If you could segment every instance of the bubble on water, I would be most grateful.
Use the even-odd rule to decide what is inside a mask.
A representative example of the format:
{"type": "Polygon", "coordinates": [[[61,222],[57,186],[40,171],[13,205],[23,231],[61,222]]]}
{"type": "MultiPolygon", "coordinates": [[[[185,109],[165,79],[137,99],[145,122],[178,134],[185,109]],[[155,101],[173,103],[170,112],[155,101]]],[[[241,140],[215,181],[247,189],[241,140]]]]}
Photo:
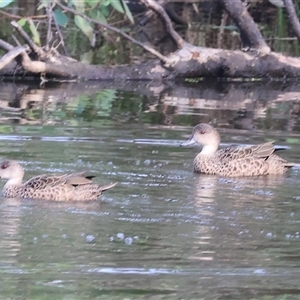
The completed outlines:
{"type": "Polygon", "coordinates": [[[33,240],[34,243],[37,243],[38,239],[37,237],[34,237],[33,240]]]}
{"type": "Polygon", "coordinates": [[[133,241],[133,238],[131,237],[126,237],[125,240],[125,244],[127,245],[131,245],[133,241]]]}
{"type": "Polygon", "coordinates": [[[272,237],[274,235],[270,232],[269,232],[265,235],[268,237],[272,237]]]}
{"type": "Polygon", "coordinates": [[[133,239],[138,240],[139,238],[139,236],[134,236],[133,239]]]}
{"type": "Polygon", "coordinates": [[[68,237],[67,236],[66,234],[62,234],[62,236],[60,236],[64,239],[68,237]]]}
{"type": "Polygon", "coordinates": [[[114,237],[112,235],[110,238],[110,242],[113,242],[114,241],[114,237]]]}
{"type": "Polygon", "coordinates": [[[252,192],[257,195],[262,195],[265,196],[263,195],[267,196],[271,196],[274,194],[270,191],[262,190],[259,190],[252,192]]]}
{"type": "Polygon", "coordinates": [[[47,238],[49,236],[47,234],[43,234],[42,237],[43,238],[47,238]]]}
{"type": "Polygon", "coordinates": [[[150,159],[146,159],[144,162],[145,165],[150,165],[151,164],[151,160],[150,159]]]}
{"type": "Polygon", "coordinates": [[[125,237],[124,233],[117,233],[117,238],[121,239],[122,241],[125,237]]]}
{"type": "Polygon", "coordinates": [[[285,237],[289,239],[290,237],[291,239],[291,234],[286,234],[285,237]]]}
{"type": "Polygon", "coordinates": [[[87,235],[86,237],[86,241],[89,242],[91,242],[95,240],[95,237],[92,235],[87,235]]]}
{"type": "Polygon", "coordinates": [[[254,271],[254,274],[265,274],[266,273],[264,269],[258,269],[254,271]]]}

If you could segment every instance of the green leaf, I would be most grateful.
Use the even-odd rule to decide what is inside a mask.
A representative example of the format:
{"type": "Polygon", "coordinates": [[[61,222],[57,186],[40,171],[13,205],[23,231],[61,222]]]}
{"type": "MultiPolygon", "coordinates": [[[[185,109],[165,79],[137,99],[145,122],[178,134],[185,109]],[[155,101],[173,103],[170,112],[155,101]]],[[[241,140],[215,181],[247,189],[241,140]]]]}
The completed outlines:
{"type": "Polygon", "coordinates": [[[27,18],[27,22],[29,23],[29,27],[32,34],[33,39],[34,43],[40,46],[41,45],[39,31],[38,33],[37,28],[34,23],[32,19],[31,18],[27,18]]]}
{"type": "Polygon", "coordinates": [[[38,10],[42,9],[43,8],[47,8],[48,6],[48,0],[40,0],[40,3],[37,9],[38,10]]]}
{"type": "Polygon", "coordinates": [[[298,144],[299,142],[299,138],[295,138],[291,137],[286,139],[287,143],[292,144],[298,144]]]}
{"type": "Polygon", "coordinates": [[[105,6],[109,6],[111,3],[112,2],[116,0],[102,0],[101,3],[101,5],[105,6]]]}
{"type": "Polygon", "coordinates": [[[95,6],[99,3],[101,3],[101,0],[85,0],[85,3],[91,6],[91,7],[95,6]]]}
{"type": "Polygon", "coordinates": [[[92,10],[90,13],[90,17],[95,20],[103,23],[107,24],[107,21],[105,17],[100,10],[92,10]]]}
{"type": "Polygon", "coordinates": [[[56,23],[60,26],[64,27],[66,26],[68,22],[68,18],[65,13],[64,13],[59,9],[55,9],[54,12],[54,16],[56,23]]]}
{"type": "Polygon", "coordinates": [[[26,18],[23,18],[17,21],[17,22],[22,28],[26,23],[27,22],[26,18]]]}
{"type": "Polygon", "coordinates": [[[106,17],[109,16],[110,12],[109,8],[106,6],[100,6],[100,9],[99,10],[102,15],[106,17]]]}
{"type": "Polygon", "coordinates": [[[0,8],[3,8],[7,6],[15,0],[0,0],[0,8]]]}
{"type": "Polygon", "coordinates": [[[84,0],[76,0],[74,1],[73,2],[73,3],[75,7],[77,12],[81,12],[82,13],[84,12],[84,8],[85,2],[84,0]]]}
{"type": "Polygon", "coordinates": [[[125,13],[122,5],[119,0],[114,0],[116,1],[111,1],[111,3],[110,3],[112,7],[121,13],[125,13]]]}
{"type": "Polygon", "coordinates": [[[6,134],[14,132],[14,130],[11,125],[5,125],[1,124],[0,127],[0,133],[2,134],[6,134]]]}
{"type": "Polygon", "coordinates": [[[91,49],[90,51],[87,52],[82,54],[80,58],[81,62],[85,64],[90,64],[92,61],[94,53],[91,49]]]}
{"type": "Polygon", "coordinates": [[[111,10],[110,10],[108,6],[104,5],[103,4],[101,1],[100,7],[99,5],[97,10],[105,17],[109,16],[111,10]]]}
{"type": "Polygon", "coordinates": [[[134,23],[134,19],[132,15],[131,11],[130,11],[128,6],[124,0],[119,0],[122,1],[125,11],[125,14],[129,20],[130,20],[133,25],[134,23]]]}
{"type": "Polygon", "coordinates": [[[111,1],[111,6],[115,9],[121,13],[125,14],[130,21],[134,24],[134,20],[130,10],[129,9],[125,1],[121,0],[114,0],[116,1],[111,1]]]}
{"type": "Polygon", "coordinates": [[[93,28],[90,24],[90,23],[80,16],[76,15],[74,19],[75,23],[78,27],[89,39],[92,44],[93,42],[94,35],[93,32],[93,28]]]}

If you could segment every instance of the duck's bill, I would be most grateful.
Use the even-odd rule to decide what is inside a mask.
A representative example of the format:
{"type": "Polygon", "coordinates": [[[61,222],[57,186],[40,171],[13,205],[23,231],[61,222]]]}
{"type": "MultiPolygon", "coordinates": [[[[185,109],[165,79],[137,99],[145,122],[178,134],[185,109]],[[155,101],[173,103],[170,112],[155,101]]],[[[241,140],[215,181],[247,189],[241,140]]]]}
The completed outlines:
{"type": "Polygon", "coordinates": [[[190,139],[185,142],[181,143],[180,146],[186,146],[195,145],[198,143],[191,137],[190,139]]]}

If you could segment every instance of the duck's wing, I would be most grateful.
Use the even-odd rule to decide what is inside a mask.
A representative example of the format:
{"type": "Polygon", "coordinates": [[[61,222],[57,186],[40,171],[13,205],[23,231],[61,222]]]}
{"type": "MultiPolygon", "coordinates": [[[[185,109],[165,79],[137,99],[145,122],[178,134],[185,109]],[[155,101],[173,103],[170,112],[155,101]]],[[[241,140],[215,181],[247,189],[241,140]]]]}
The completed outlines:
{"type": "Polygon", "coordinates": [[[273,143],[275,142],[268,142],[266,143],[265,143],[253,146],[239,147],[240,146],[233,147],[229,147],[221,149],[217,152],[217,156],[218,155],[220,160],[227,161],[231,161],[245,158],[249,157],[262,158],[266,158],[270,156],[275,150],[273,143]]]}
{"type": "Polygon", "coordinates": [[[45,174],[34,177],[30,179],[26,182],[24,184],[25,187],[32,188],[36,190],[44,189],[44,188],[48,187],[52,187],[63,184],[77,185],[91,183],[91,179],[87,178],[86,178],[82,175],[86,172],[84,171],[85,172],[81,172],[69,174],[45,174]]]}
{"type": "Polygon", "coordinates": [[[87,184],[92,183],[92,178],[95,176],[86,176],[88,177],[82,176],[85,172],[79,172],[81,173],[76,173],[68,175],[66,178],[66,183],[71,185],[75,185],[75,186],[87,184]]]}

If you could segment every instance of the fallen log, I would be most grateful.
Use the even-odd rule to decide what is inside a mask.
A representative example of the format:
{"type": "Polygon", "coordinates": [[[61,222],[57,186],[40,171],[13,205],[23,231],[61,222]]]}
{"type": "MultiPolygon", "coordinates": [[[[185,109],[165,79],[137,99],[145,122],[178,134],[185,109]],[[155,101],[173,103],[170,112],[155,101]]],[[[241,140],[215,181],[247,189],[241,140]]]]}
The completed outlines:
{"type": "MultiPolygon", "coordinates": [[[[138,64],[107,67],[99,65],[87,65],[65,56],[59,54],[54,47],[47,50],[41,47],[36,46],[33,42],[22,30],[15,21],[11,23],[29,46],[13,46],[0,39],[0,47],[8,52],[0,61],[0,76],[4,76],[28,78],[36,77],[42,80],[63,81],[67,80],[76,81],[115,80],[152,80],[161,81],[183,79],[201,80],[205,79],[224,80],[247,80],[285,78],[300,78],[300,59],[283,55],[270,50],[259,33],[254,22],[241,26],[245,35],[252,46],[253,51],[245,52],[238,50],[229,50],[199,47],[189,44],[175,31],[169,18],[162,6],[152,0],[140,0],[147,6],[160,15],[166,23],[166,29],[177,44],[178,50],[166,56],[162,55],[154,49],[136,40],[119,30],[111,26],[91,19],[69,8],[59,4],[62,8],[77,14],[98,25],[117,32],[153,54],[157,58],[144,63],[138,64]]],[[[247,14],[246,10],[240,6],[240,1],[233,5],[227,5],[229,0],[222,0],[227,11],[232,9],[231,14],[241,23],[246,17],[239,18],[236,13],[243,9],[243,14],[247,14]]]]}

